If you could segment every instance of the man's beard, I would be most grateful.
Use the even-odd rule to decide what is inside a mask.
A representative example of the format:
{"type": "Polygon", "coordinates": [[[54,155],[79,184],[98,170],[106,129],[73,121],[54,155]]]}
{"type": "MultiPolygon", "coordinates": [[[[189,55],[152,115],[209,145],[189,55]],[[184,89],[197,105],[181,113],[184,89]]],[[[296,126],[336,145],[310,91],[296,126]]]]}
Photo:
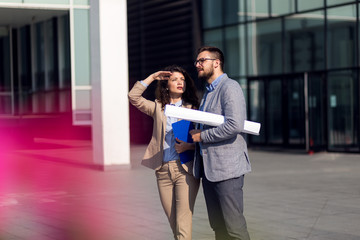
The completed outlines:
{"type": "Polygon", "coordinates": [[[208,79],[211,78],[214,72],[212,68],[211,70],[207,72],[206,73],[203,69],[201,77],[198,73],[198,78],[203,81],[207,82],[208,79]]]}

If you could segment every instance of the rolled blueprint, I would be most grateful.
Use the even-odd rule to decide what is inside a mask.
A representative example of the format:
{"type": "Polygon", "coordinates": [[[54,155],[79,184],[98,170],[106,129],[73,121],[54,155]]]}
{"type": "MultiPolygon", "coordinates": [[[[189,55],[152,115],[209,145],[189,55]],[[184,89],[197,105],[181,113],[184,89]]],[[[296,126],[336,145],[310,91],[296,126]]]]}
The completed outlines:
{"type": "MultiPolygon", "coordinates": [[[[178,107],[170,105],[166,105],[165,108],[165,115],[169,117],[173,117],[181,119],[184,119],[193,122],[204,124],[211,126],[218,126],[224,123],[225,121],[225,117],[221,115],[192,109],[178,107]]],[[[244,125],[244,131],[242,132],[255,135],[259,135],[261,124],[256,122],[245,120],[244,125]]]]}

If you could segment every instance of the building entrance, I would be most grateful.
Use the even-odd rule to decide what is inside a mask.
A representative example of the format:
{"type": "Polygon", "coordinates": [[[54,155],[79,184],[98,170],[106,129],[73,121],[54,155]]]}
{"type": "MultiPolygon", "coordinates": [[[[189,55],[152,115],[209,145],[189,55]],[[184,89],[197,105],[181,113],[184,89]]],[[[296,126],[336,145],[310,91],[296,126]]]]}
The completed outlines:
{"type": "MultiPolygon", "coordinates": [[[[42,15],[38,12],[22,10],[21,14],[37,13],[47,19],[39,22],[26,22],[25,16],[22,23],[13,26],[5,24],[4,19],[0,19],[0,142],[5,138],[32,144],[34,138],[70,138],[82,134],[89,139],[89,127],[76,129],[72,125],[72,109],[70,53],[70,24],[69,15],[64,11],[54,12],[54,16],[42,15]]],[[[14,11],[15,16],[21,16],[18,11],[14,11]]]]}
{"type": "Polygon", "coordinates": [[[261,136],[249,136],[250,145],[258,145],[273,146],[302,149],[309,151],[319,150],[325,148],[324,133],[324,114],[325,114],[323,101],[324,97],[322,76],[318,75],[311,76],[312,81],[309,81],[309,77],[306,73],[302,74],[279,76],[249,78],[249,119],[262,123],[261,136]]]}

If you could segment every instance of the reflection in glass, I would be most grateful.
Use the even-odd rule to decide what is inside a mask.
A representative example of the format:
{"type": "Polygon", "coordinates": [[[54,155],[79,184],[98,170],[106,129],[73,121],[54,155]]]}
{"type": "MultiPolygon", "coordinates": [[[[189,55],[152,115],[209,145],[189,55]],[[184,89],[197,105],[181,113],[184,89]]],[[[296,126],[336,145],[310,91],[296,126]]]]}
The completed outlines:
{"type": "Polygon", "coordinates": [[[358,135],[358,128],[359,124],[356,117],[356,112],[359,107],[358,101],[359,97],[358,87],[358,82],[356,76],[356,72],[348,71],[342,71],[340,72],[333,72],[329,73],[328,78],[328,127],[329,125],[328,134],[328,139],[329,149],[344,148],[356,148],[359,150],[358,146],[359,142],[358,135]]]}
{"type": "Polygon", "coordinates": [[[295,0],[272,0],[271,2],[271,6],[272,16],[287,14],[295,12],[295,0]]]}
{"type": "Polygon", "coordinates": [[[299,11],[310,10],[324,7],[324,0],[298,0],[298,9],[299,11]]]}
{"type": "Polygon", "coordinates": [[[19,48],[18,46],[19,51],[18,56],[20,57],[18,60],[19,65],[18,68],[20,81],[18,82],[19,86],[15,82],[15,89],[19,89],[15,93],[18,93],[20,107],[19,105],[19,114],[30,114],[32,111],[32,93],[33,85],[32,87],[31,68],[31,48],[29,38],[30,40],[30,27],[26,26],[19,29],[19,48]]]}
{"type": "Polygon", "coordinates": [[[289,144],[305,144],[305,119],[304,112],[305,114],[304,107],[304,80],[301,76],[297,78],[287,80],[288,96],[287,107],[288,105],[288,134],[289,144]]]}
{"type": "Polygon", "coordinates": [[[261,123],[260,135],[255,137],[250,136],[252,144],[253,143],[265,143],[266,139],[265,132],[266,134],[265,113],[265,92],[264,81],[258,80],[252,80],[254,81],[250,81],[250,101],[249,105],[250,111],[250,116],[247,116],[249,120],[261,123]]]}
{"type": "MultiPolygon", "coordinates": [[[[224,15],[225,24],[231,24],[240,22],[246,20],[244,8],[244,1],[242,0],[226,0],[224,1],[225,17],[224,15]]],[[[217,2],[221,2],[222,1],[219,1],[217,2]]]]}
{"type": "Polygon", "coordinates": [[[325,95],[324,89],[326,89],[325,84],[321,75],[310,74],[308,78],[308,103],[309,125],[309,146],[311,150],[316,150],[320,149],[324,146],[326,142],[325,140],[326,124],[324,124],[326,111],[324,106],[324,93],[325,95]]]}
{"type": "Polygon", "coordinates": [[[38,113],[45,113],[45,93],[43,92],[45,89],[45,37],[44,22],[35,24],[35,34],[34,38],[35,46],[34,54],[35,54],[34,58],[35,60],[34,65],[35,67],[34,82],[32,98],[32,112],[37,114],[38,113]]]}
{"type": "Polygon", "coordinates": [[[258,19],[267,18],[269,17],[269,4],[268,6],[269,1],[267,0],[246,0],[247,8],[248,20],[254,20],[258,19]]]}
{"type": "Polygon", "coordinates": [[[12,98],[11,75],[11,71],[10,48],[10,33],[7,27],[0,27],[0,114],[12,114],[12,98]]]}
{"type": "Polygon", "coordinates": [[[10,66],[10,40],[9,33],[8,29],[4,27],[0,27],[0,92],[12,91],[11,90],[11,85],[10,66]]]}
{"type": "Polygon", "coordinates": [[[314,12],[303,14],[295,15],[285,18],[285,38],[286,45],[285,53],[286,51],[285,71],[289,73],[317,70],[321,70],[325,68],[324,53],[324,16],[322,11],[320,12],[314,12]]]}
{"type": "Polygon", "coordinates": [[[225,44],[226,48],[224,53],[225,57],[225,70],[229,76],[233,77],[237,77],[245,74],[245,62],[244,55],[245,57],[244,38],[243,40],[244,32],[244,25],[230,27],[225,29],[225,44]]]}
{"type": "Polygon", "coordinates": [[[210,28],[220,26],[222,25],[222,1],[214,0],[203,0],[202,3],[203,22],[203,26],[206,30],[206,28],[210,28]]]}
{"type": "Polygon", "coordinates": [[[327,6],[335,5],[340,4],[354,2],[354,0],[327,0],[327,6]]]}
{"type": "Polygon", "coordinates": [[[0,92],[0,115],[3,114],[12,114],[12,103],[11,96],[2,95],[0,92]]]}
{"type": "Polygon", "coordinates": [[[22,90],[19,99],[21,113],[28,114],[67,112],[71,110],[70,81],[70,49],[69,26],[68,15],[62,17],[56,18],[34,25],[34,31],[30,31],[30,25],[20,29],[19,36],[19,75],[21,84],[18,88],[22,90]],[[31,52],[31,42],[34,48],[31,52]],[[33,65],[34,73],[32,76],[32,66],[33,65]],[[35,55],[31,56],[32,53],[35,55]]]}
{"type": "Polygon", "coordinates": [[[204,34],[204,45],[211,46],[215,46],[221,49],[223,49],[223,46],[222,29],[216,29],[218,30],[213,30],[205,31],[204,34]]]}
{"type": "Polygon", "coordinates": [[[248,104],[247,102],[248,98],[247,93],[248,92],[247,89],[248,85],[247,84],[247,79],[245,78],[241,78],[239,79],[233,78],[238,81],[242,89],[246,103],[247,104],[248,104]]]}
{"type": "Polygon", "coordinates": [[[268,143],[273,144],[283,144],[283,135],[282,108],[282,91],[281,80],[273,80],[268,82],[268,90],[267,88],[268,93],[266,101],[267,101],[267,114],[266,112],[267,119],[267,123],[268,143]]]}
{"type": "Polygon", "coordinates": [[[281,20],[277,19],[263,22],[252,23],[248,24],[248,55],[249,73],[253,75],[274,74],[282,72],[282,51],[281,24],[281,20]]]}
{"type": "Polygon", "coordinates": [[[45,53],[44,32],[44,23],[42,22],[35,25],[35,65],[35,91],[40,91],[45,89],[45,60],[44,62],[45,57],[45,53]]]}
{"type": "Polygon", "coordinates": [[[53,89],[58,87],[58,76],[56,62],[57,55],[55,53],[55,35],[54,31],[56,30],[55,23],[55,21],[51,20],[45,22],[45,32],[46,32],[45,36],[46,48],[45,52],[46,52],[45,58],[46,62],[46,90],[53,90],[53,89]]]}
{"type": "Polygon", "coordinates": [[[79,85],[83,86],[87,86],[91,85],[90,80],[90,43],[89,39],[90,35],[89,26],[89,10],[85,9],[74,9],[74,38],[75,44],[74,42],[75,58],[75,83],[78,87],[79,85]]]}
{"type": "Polygon", "coordinates": [[[345,7],[332,8],[328,10],[328,64],[329,68],[333,68],[350,67],[355,66],[356,62],[356,56],[355,52],[356,46],[356,5],[343,6],[345,7]]]}
{"type": "Polygon", "coordinates": [[[59,51],[59,67],[58,71],[59,75],[59,112],[71,112],[71,96],[70,91],[71,83],[70,48],[70,32],[69,17],[70,16],[66,15],[58,19],[59,23],[59,32],[58,30],[59,38],[59,47],[58,45],[59,51]]]}
{"type": "Polygon", "coordinates": [[[69,17],[70,16],[66,15],[60,18],[59,19],[59,57],[59,85],[60,89],[66,88],[70,88],[71,84],[70,63],[70,32],[69,17]]]}

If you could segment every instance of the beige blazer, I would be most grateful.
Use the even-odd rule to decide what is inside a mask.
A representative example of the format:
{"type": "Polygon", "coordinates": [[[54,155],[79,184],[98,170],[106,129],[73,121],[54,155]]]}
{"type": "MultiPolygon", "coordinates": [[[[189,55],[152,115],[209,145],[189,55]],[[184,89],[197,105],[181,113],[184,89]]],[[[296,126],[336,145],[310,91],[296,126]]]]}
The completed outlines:
{"type": "MultiPolygon", "coordinates": [[[[165,132],[167,120],[163,110],[160,102],[156,100],[152,101],[145,99],[142,95],[146,88],[138,80],[128,94],[129,102],[144,113],[152,117],[154,121],[153,124],[153,128],[152,137],[143,157],[142,164],[143,165],[152,169],[157,170],[161,168],[163,161],[163,147],[165,136],[165,132]]],[[[192,174],[193,165],[193,161],[189,161],[182,166],[186,172],[192,174]]],[[[193,107],[189,104],[183,102],[183,107],[189,108],[193,107]]]]}

